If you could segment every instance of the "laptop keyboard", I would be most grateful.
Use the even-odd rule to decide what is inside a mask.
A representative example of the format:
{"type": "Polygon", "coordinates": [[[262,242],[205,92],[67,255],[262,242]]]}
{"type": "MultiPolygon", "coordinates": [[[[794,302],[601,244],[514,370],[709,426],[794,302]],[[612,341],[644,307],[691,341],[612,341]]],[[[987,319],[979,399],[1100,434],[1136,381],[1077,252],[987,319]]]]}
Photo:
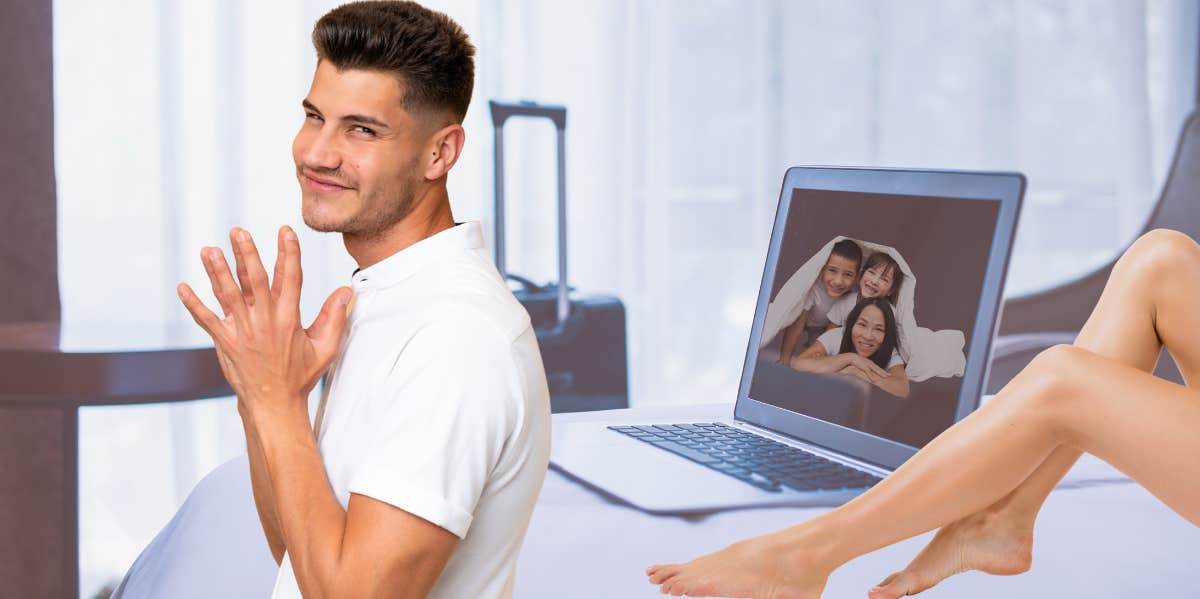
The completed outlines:
{"type": "Polygon", "coordinates": [[[854,489],[869,487],[882,479],[876,476],[744,430],[719,423],[678,424],[634,426],[609,426],[608,428],[668,451],[769,492],[779,492],[785,487],[800,491],[854,489]]]}

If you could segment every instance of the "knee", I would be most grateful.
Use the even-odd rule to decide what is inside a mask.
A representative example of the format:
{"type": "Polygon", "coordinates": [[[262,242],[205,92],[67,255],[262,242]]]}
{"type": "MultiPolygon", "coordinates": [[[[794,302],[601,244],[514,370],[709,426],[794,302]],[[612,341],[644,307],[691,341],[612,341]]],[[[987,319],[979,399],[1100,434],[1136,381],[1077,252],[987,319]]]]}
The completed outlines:
{"type": "Polygon", "coordinates": [[[1081,390],[1091,375],[1089,370],[1095,366],[1091,355],[1086,350],[1070,345],[1057,345],[1040,352],[1018,376],[1021,381],[1019,390],[1011,395],[1013,401],[1020,402],[1016,409],[1030,417],[1036,423],[1064,442],[1068,440],[1069,432],[1063,424],[1070,421],[1072,412],[1084,407],[1081,403],[1085,394],[1081,390]]]}
{"type": "Polygon", "coordinates": [[[1157,250],[1175,254],[1193,252],[1197,249],[1197,243],[1188,235],[1179,231],[1171,229],[1159,228],[1145,233],[1136,240],[1132,246],[1141,246],[1148,250],[1157,250]]]}
{"type": "Polygon", "coordinates": [[[1122,259],[1141,272],[1153,276],[1177,271],[1181,265],[1200,265],[1200,246],[1189,236],[1178,231],[1167,229],[1155,229],[1144,234],[1135,241],[1125,253],[1122,259]]]}
{"type": "Polygon", "coordinates": [[[1021,395],[1042,408],[1057,406],[1072,395],[1070,391],[1072,386],[1081,380],[1084,375],[1082,350],[1072,345],[1060,344],[1046,349],[1039,353],[1022,372],[1023,382],[1029,392],[1021,395]]]}
{"type": "Polygon", "coordinates": [[[1057,344],[1046,349],[1037,354],[1026,369],[1041,384],[1059,384],[1063,378],[1067,378],[1076,361],[1077,353],[1082,350],[1072,345],[1066,344],[1057,344]]]}

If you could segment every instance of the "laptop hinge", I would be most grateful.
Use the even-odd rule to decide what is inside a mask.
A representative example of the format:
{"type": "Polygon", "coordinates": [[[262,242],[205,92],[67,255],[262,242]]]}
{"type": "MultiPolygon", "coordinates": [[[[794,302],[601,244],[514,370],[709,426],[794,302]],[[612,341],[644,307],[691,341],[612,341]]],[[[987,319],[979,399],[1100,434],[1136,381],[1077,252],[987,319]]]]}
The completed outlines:
{"type": "Polygon", "coordinates": [[[753,433],[793,446],[800,448],[830,460],[852,466],[876,475],[885,476],[889,475],[892,471],[877,465],[835,452],[826,448],[803,441],[742,420],[734,419],[734,425],[753,433]]]}

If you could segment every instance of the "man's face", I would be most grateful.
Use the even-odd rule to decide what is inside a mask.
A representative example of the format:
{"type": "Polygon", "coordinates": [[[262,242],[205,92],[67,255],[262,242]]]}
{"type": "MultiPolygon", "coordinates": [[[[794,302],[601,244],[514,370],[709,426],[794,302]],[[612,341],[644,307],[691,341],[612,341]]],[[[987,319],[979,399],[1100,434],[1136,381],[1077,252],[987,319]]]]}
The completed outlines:
{"type": "Polygon", "coordinates": [[[339,71],[328,62],[320,61],[316,70],[310,91],[303,103],[305,120],[293,143],[293,156],[302,193],[302,213],[305,224],[319,232],[339,232],[366,237],[376,236],[411,212],[422,177],[418,167],[422,136],[411,114],[403,108],[401,83],[392,75],[376,71],[354,70],[339,71]]]}

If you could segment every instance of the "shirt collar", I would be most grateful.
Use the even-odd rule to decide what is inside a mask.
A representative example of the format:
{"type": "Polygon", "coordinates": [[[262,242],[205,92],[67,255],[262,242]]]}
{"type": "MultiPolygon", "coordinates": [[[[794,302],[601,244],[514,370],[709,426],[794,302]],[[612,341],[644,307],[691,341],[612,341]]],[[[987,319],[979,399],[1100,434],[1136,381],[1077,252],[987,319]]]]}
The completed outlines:
{"type": "Polygon", "coordinates": [[[352,276],[352,287],[356,293],[368,290],[379,289],[400,283],[427,265],[443,257],[460,251],[480,249],[484,247],[480,223],[474,221],[459,224],[419,241],[364,269],[357,269],[352,276]]]}

